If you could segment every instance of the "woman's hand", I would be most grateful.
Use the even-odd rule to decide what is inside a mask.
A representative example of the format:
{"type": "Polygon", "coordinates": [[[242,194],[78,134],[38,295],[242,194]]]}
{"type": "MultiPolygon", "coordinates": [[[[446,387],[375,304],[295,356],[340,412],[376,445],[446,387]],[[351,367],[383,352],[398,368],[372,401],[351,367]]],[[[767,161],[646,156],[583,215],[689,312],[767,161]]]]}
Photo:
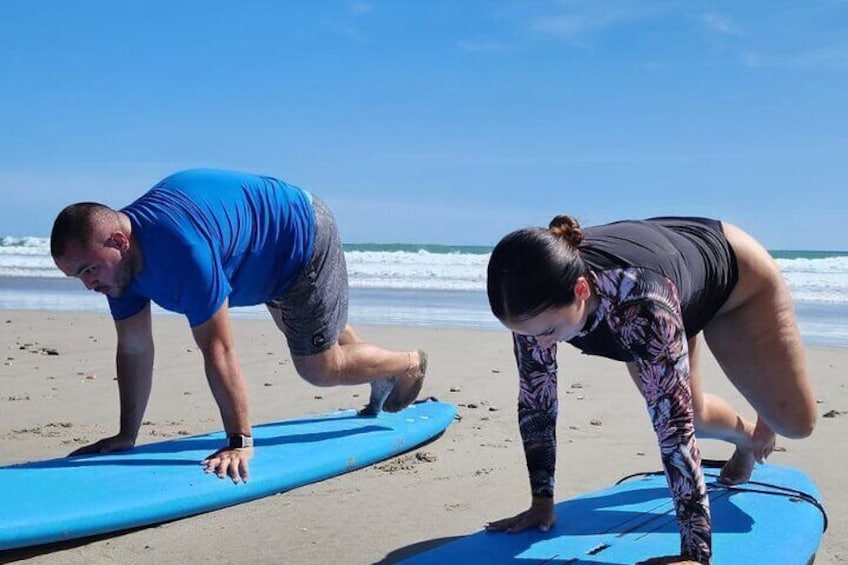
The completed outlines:
{"type": "Polygon", "coordinates": [[[553,499],[545,497],[534,497],[530,509],[512,517],[488,523],[484,526],[487,531],[492,532],[502,532],[515,533],[534,528],[546,533],[554,526],[556,519],[553,506],[553,499]]]}

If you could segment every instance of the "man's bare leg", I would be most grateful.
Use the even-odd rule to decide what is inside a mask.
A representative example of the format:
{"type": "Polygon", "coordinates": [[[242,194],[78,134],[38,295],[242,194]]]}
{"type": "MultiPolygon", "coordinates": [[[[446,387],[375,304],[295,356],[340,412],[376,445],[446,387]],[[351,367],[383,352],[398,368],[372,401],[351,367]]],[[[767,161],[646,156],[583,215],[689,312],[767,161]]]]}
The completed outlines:
{"type": "MultiPolygon", "coordinates": [[[[326,350],[314,355],[292,355],[292,360],[299,375],[312,384],[323,387],[353,385],[384,381],[377,387],[380,394],[387,384],[391,385],[389,393],[380,402],[387,411],[399,411],[414,401],[421,389],[426,371],[426,354],[421,350],[402,352],[392,351],[362,341],[348,324],[340,335],[336,343],[326,350]]],[[[280,330],[284,328],[279,309],[268,308],[280,330]]]]}
{"type": "MultiPolygon", "coordinates": [[[[386,378],[370,381],[371,391],[368,404],[358,413],[362,416],[375,416],[382,411],[387,400],[394,389],[396,384],[397,378],[393,376],[386,378]]],[[[348,324],[339,339],[339,343],[342,347],[356,343],[364,343],[348,324]]],[[[426,354],[422,351],[418,349],[419,359],[419,366],[422,376],[426,371],[426,354]]],[[[398,407],[391,404],[388,407],[389,411],[397,411],[405,406],[398,407]]],[[[418,392],[416,389],[415,395],[416,397],[418,392]]],[[[409,396],[409,393],[402,396],[409,396]]],[[[422,382],[419,378],[418,382],[422,382]]]]}

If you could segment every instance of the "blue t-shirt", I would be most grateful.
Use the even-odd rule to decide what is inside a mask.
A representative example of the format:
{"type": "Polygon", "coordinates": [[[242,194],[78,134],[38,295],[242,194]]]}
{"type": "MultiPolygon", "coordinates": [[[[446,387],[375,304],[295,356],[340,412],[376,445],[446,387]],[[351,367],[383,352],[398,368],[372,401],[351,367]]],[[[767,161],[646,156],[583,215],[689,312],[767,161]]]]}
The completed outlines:
{"type": "Polygon", "coordinates": [[[314,214],[308,192],[273,178],[235,172],[205,169],[193,169],[170,175],[122,211],[130,218],[133,235],[140,246],[143,265],[125,294],[117,299],[109,297],[111,313],[115,320],[125,319],[139,312],[152,300],[164,309],[186,315],[192,328],[209,320],[228,298],[230,306],[256,305],[280,297],[311,258],[314,238],[314,214]]]}

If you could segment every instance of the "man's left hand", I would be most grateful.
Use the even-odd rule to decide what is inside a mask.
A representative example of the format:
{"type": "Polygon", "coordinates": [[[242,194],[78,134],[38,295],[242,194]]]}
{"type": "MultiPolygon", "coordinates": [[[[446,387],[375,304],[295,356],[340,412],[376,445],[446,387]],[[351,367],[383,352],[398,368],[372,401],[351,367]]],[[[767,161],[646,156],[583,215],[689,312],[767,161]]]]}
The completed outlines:
{"type": "Polygon", "coordinates": [[[664,557],[653,558],[637,563],[637,565],[700,565],[699,561],[693,561],[681,556],[668,556],[664,557]]]}
{"type": "Polygon", "coordinates": [[[202,461],[201,464],[204,465],[206,473],[215,473],[219,478],[230,477],[235,484],[242,482],[247,483],[249,478],[248,467],[248,463],[253,455],[253,448],[224,448],[220,449],[202,461]]]}

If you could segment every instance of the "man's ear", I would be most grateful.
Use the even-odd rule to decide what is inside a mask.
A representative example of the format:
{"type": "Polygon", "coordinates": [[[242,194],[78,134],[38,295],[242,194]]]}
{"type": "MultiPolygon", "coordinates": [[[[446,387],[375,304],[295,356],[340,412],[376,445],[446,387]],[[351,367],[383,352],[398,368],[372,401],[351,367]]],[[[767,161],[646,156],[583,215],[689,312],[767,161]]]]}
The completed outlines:
{"type": "Polygon", "coordinates": [[[116,231],[111,234],[105,243],[106,247],[117,249],[125,253],[129,248],[129,239],[126,234],[120,231],[116,231]]]}

